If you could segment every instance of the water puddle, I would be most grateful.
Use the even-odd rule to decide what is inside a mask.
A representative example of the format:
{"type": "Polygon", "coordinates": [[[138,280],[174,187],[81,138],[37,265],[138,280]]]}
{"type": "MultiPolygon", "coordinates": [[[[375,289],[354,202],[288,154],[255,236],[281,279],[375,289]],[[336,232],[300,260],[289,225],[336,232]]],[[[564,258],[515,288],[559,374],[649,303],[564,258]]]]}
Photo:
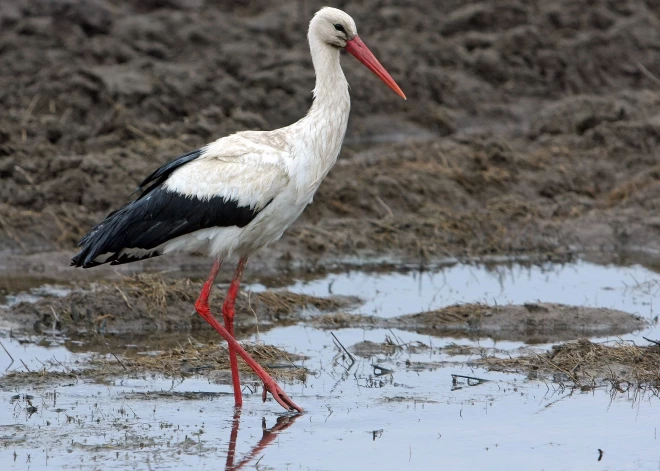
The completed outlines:
{"type": "MultiPolygon", "coordinates": [[[[331,332],[300,323],[253,335],[249,340],[263,342],[308,357],[298,362],[311,370],[305,383],[286,384],[285,389],[307,412],[301,416],[280,415],[274,402],[260,403],[260,391],[246,391],[245,405],[240,416],[235,415],[228,385],[201,378],[126,377],[98,383],[67,377],[56,386],[20,387],[0,392],[0,460],[10,469],[74,468],[79,469],[285,469],[321,470],[450,468],[465,469],[657,469],[660,459],[654,410],[659,404],[651,392],[624,392],[611,389],[579,390],[468,366],[471,354],[453,355],[443,348],[451,344],[493,349],[507,356],[527,347],[521,342],[433,337],[397,329],[344,328],[332,331],[347,349],[363,341],[382,343],[387,337],[398,345],[425,345],[417,349],[396,348],[393,353],[351,358],[336,345],[331,332]]],[[[539,301],[618,309],[649,319],[649,328],[622,337],[645,345],[642,336],[660,339],[660,331],[655,323],[654,299],[660,288],[660,276],[640,266],[618,267],[579,262],[570,265],[487,267],[457,265],[434,272],[332,274],[321,280],[293,283],[291,291],[321,296],[331,294],[359,296],[366,301],[353,312],[387,318],[460,303],[519,304],[539,301]]],[[[29,369],[67,372],[67,365],[83,360],[88,353],[75,353],[65,346],[66,339],[52,339],[49,347],[6,335],[0,339],[8,353],[0,351],[0,370],[17,371],[29,369]]],[[[258,292],[266,287],[252,284],[249,288],[258,292]]],[[[182,333],[178,341],[186,342],[190,334],[182,333]]],[[[537,352],[551,345],[534,345],[537,352]]]]}
{"type": "Polygon", "coordinates": [[[359,308],[360,313],[385,317],[391,317],[433,309],[457,303],[520,304],[531,302],[557,302],[565,304],[617,309],[647,317],[654,317],[653,300],[660,292],[660,275],[638,265],[626,267],[611,265],[599,265],[583,261],[574,263],[563,265],[548,264],[544,266],[498,265],[490,267],[457,264],[434,272],[384,273],[367,273],[356,271],[330,275],[323,279],[307,282],[297,282],[286,288],[292,291],[306,294],[322,296],[332,294],[359,296],[366,301],[359,308]]]}

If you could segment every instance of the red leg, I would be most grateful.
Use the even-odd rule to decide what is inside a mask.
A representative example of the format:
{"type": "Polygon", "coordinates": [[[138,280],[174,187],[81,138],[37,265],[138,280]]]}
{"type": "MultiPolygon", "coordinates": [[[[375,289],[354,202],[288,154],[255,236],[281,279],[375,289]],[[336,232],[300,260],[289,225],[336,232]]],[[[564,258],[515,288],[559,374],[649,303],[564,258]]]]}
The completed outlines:
{"type": "MultiPolygon", "coordinates": [[[[223,307],[223,311],[225,326],[229,333],[234,337],[233,321],[234,315],[234,303],[243,269],[246,261],[241,260],[229,290],[228,296],[223,307]],[[231,315],[227,316],[227,307],[229,307],[231,315]],[[227,302],[231,299],[231,303],[227,302]]],[[[197,301],[195,306],[197,311],[201,314],[201,310],[210,312],[208,301],[214,282],[221,266],[221,259],[216,259],[207,280],[197,301]]],[[[242,406],[242,395],[238,370],[236,352],[230,345],[228,349],[229,354],[236,408],[242,406]]]]}
{"type": "MultiPolygon", "coordinates": [[[[234,330],[235,304],[236,297],[238,293],[241,278],[247,261],[246,257],[240,259],[223,305],[223,314],[225,327],[230,334],[235,338],[234,330]]],[[[232,380],[235,398],[235,403],[237,407],[242,406],[242,397],[236,352],[232,346],[228,347],[232,376],[232,380]]]]}
{"type": "Polygon", "coordinates": [[[208,278],[205,283],[199,297],[195,303],[195,307],[198,312],[200,312],[200,309],[206,311],[210,312],[210,308],[208,304],[208,301],[213,285],[221,266],[221,261],[219,258],[215,260],[212,268],[208,278]]]}
{"type": "Polygon", "coordinates": [[[303,411],[303,409],[296,405],[284,392],[267,372],[249,355],[224,326],[222,326],[212,314],[208,305],[208,299],[211,289],[214,280],[220,267],[220,261],[216,260],[210,274],[209,278],[206,282],[200,296],[195,304],[195,308],[200,315],[227,341],[229,345],[250,367],[255,373],[264,383],[265,388],[272,394],[274,398],[283,408],[291,410],[303,411]]]}

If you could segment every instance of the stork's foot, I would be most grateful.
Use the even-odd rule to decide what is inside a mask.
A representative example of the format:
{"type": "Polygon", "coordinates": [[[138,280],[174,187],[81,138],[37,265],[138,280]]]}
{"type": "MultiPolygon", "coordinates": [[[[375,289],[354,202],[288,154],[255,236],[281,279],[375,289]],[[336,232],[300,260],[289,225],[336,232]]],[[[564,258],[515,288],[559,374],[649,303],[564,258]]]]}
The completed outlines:
{"type": "Polygon", "coordinates": [[[296,405],[267,373],[265,378],[261,378],[263,381],[263,385],[262,400],[265,402],[267,398],[267,392],[270,392],[274,399],[284,408],[290,410],[294,410],[298,412],[303,412],[302,408],[296,405]]]}

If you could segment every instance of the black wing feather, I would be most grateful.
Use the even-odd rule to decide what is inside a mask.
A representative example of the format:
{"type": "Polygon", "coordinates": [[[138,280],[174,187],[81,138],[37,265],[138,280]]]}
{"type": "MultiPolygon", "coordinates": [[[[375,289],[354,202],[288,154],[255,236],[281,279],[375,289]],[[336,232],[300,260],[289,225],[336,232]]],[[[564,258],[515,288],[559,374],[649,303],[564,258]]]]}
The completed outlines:
{"type": "Polygon", "coordinates": [[[133,194],[141,192],[139,199],[161,184],[166,181],[171,174],[180,167],[200,157],[204,150],[205,149],[198,149],[187,153],[165,164],[156,170],[143,180],[133,194]]]}
{"type": "Polygon", "coordinates": [[[80,251],[71,261],[72,266],[87,268],[106,263],[121,264],[161,255],[157,250],[144,255],[120,254],[123,249],[134,248],[152,250],[171,239],[203,229],[214,227],[243,227],[250,223],[263,208],[259,209],[239,205],[237,201],[225,199],[219,195],[205,200],[166,189],[163,184],[174,170],[199,157],[201,151],[196,151],[187,154],[161,167],[143,181],[139,189],[143,192],[138,198],[113,212],[102,222],[94,227],[79,241],[80,251]],[[110,253],[108,258],[102,261],[96,261],[98,256],[110,253]]]}

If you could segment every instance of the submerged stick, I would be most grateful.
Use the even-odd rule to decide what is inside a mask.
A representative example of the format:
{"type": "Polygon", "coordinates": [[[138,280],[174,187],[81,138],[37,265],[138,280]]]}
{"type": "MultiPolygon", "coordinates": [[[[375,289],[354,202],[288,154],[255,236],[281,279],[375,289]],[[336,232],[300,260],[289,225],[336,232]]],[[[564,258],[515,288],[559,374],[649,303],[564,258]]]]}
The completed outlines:
{"type": "Polygon", "coordinates": [[[451,374],[454,384],[456,383],[456,379],[458,378],[462,378],[467,380],[471,380],[479,382],[479,383],[488,382],[489,380],[476,377],[461,375],[455,374],[451,374]]]}
{"type": "Polygon", "coordinates": [[[0,340],[0,345],[4,350],[10,358],[11,360],[12,365],[14,361],[15,361],[11,354],[8,351],[2,343],[0,340]]]}
{"type": "Polygon", "coordinates": [[[349,357],[354,363],[356,361],[354,356],[347,350],[335,335],[335,334],[331,332],[331,334],[334,339],[343,350],[349,357]]]}
{"type": "Polygon", "coordinates": [[[128,369],[118,357],[112,351],[109,346],[103,338],[94,330],[92,330],[94,333],[101,341],[110,353],[124,369],[124,370],[128,371],[128,369]]]}
{"type": "Polygon", "coordinates": [[[647,341],[655,344],[660,346],[660,341],[654,340],[648,338],[643,336],[642,338],[647,341]]]}

